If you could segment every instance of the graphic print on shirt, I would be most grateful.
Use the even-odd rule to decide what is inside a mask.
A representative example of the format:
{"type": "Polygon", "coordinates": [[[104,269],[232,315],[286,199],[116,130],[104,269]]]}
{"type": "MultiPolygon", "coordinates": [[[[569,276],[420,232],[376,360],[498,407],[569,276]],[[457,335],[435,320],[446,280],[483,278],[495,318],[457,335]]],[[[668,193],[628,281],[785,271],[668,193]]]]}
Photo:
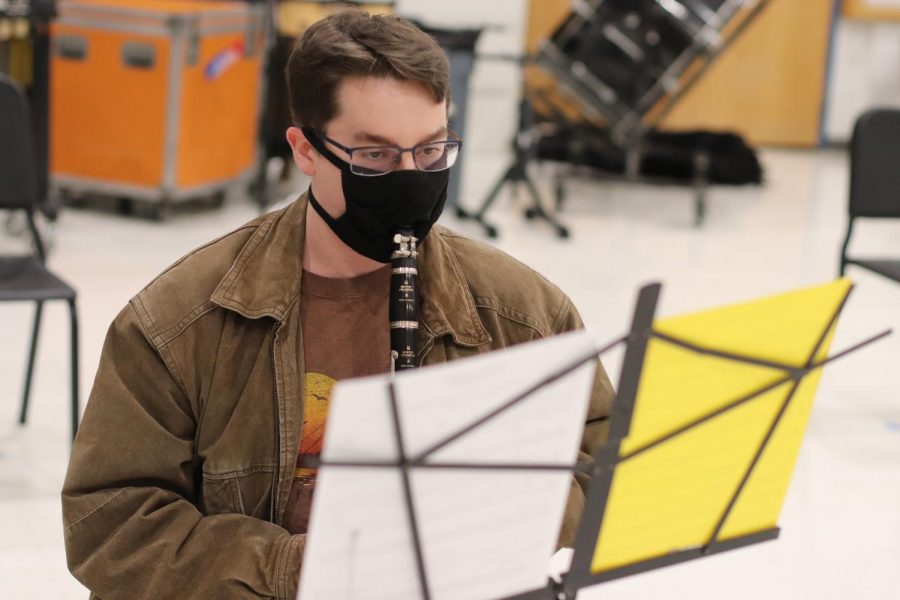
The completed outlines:
{"type": "Polygon", "coordinates": [[[288,506],[284,517],[283,526],[292,533],[304,533],[308,531],[317,473],[317,469],[302,466],[304,457],[319,456],[323,448],[328,410],[333,387],[336,383],[334,379],[326,375],[312,372],[306,374],[305,383],[304,421],[302,427],[301,439],[288,506]]]}
{"type": "Polygon", "coordinates": [[[336,382],[386,372],[389,368],[390,338],[388,301],[391,271],[390,264],[373,272],[350,278],[330,278],[303,271],[299,303],[302,338],[303,364],[305,369],[302,424],[297,424],[301,434],[289,496],[279,523],[292,534],[306,534],[309,526],[315,486],[317,482],[317,470],[304,465],[311,458],[317,457],[322,453],[331,396],[336,382]]]}
{"type": "MultiPolygon", "coordinates": [[[[304,415],[299,453],[301,457],[306,456],[320,456],[323,447],[328,409],[335,380],[326,375],[318,373],[307,373],[305,378],[304,415]]],[[[310,478],[314,481],[316,470],[299,466],[295,470],[295,478],[310,478]]]]}

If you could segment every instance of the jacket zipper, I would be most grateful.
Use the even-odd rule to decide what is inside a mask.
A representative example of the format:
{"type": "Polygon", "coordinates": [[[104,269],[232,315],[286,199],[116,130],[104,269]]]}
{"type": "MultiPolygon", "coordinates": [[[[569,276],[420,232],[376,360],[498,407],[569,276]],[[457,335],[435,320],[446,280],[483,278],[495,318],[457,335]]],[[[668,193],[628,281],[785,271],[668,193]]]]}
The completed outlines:
{"type": "Polygon", "coordinates": [[[277,336],[281,323],[277,322],[273,328],[272,357],[271,361],[273,380],[274,418],[275,466],[270,503],[271,517],[271,522],[277,524],[278,494],[280,474],[280,411],[278,395],[277,382],[276,360],[275,357],[277,341],[277,336]]]}
{"type": "Polygon", "coordinates": [[[421,349],[417,358],[417,366],[421,367],[425,357],[434,345],[434,338],[430,337],[426,339],[425,343],[421,349]]]}

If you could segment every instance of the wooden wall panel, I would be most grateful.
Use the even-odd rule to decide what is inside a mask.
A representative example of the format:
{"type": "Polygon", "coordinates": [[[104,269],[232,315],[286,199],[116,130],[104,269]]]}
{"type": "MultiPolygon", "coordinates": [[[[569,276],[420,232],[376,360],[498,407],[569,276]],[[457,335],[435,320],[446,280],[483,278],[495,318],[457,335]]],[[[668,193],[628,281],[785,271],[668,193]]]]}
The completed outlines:
{"type": "Polygon", "coordinates": [[[714,129],[732,129],[744,134],[751,143],[762,145],[813,146],[819,142],[820,120],[824,94],[832,4],[831,0],[771,0],[767,7],[685,96],[662,123],[665,127],[675,129],[700,127],[714,129]]]}
{"type": "MultiPolygon", "coordinates": [[[[557,29],[571,10],[572,0],[532,0],[529,5],[529,12],[526,27],[525,52],[534,56],[538,51],[541,43],[557,29]]],[[[580,112],[576,104],[559,93],[554,79],[545,71],[535,66],[530,66],[525,69],[526,84],[538,113],[546,114],[546,108],[541,98],[545,98],[551,101],[555,110],[560,110],[572,118],[578,118],[580,112]]]]}
{"type": "Polygon", "coordinates": [[[862,20],[895,22],[900,21],[900,2],[895,2],[888,4],[883,1],[878,2],[871,0],[843,0],[842,5],[842,14],[845,18],[862,20]]]}

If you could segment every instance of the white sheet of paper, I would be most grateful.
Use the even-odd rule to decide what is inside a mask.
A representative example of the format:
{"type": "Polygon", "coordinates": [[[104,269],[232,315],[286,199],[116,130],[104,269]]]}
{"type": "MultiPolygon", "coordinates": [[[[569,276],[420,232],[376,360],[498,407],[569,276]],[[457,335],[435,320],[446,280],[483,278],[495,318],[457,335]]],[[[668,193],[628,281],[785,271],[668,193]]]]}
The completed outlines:
{"type": "MultiPolygon", "coordinates": [[[[409,475],[432,599],[453,600],[502,598],[546,585],[548,561],[553,553],[572,477],[570,472],[413,468],[409,475]]],[[[319,471],[298,596],[299,600],[396,600],[422,598],[399,468],[324,467],[319,471]]],[[[407,457],[416,455],[482,417],[595,348],[591,336],[582,330],[472,358],[399,374],[396,381],[398,407],[407,457]]],[[[575,464],[596,364],[591,360],[561,379],[549,384],[495,418],[429,456],[429,463],[575,464]]],[[[327,461],[395,461],[399,458],[388,394],[388,375],[345,381],[335,387],[329,415],[323,458],[327,461]]]]}

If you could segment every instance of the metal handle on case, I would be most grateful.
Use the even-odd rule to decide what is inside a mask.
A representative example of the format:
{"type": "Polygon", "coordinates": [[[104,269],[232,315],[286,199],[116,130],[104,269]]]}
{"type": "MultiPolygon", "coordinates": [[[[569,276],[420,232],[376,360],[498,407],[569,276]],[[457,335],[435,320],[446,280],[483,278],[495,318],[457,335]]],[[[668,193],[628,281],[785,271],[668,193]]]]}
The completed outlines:
{"type": "Polygon", "coordinates": [[[55,52],[61,58],[69,60],[83,60],[87,57],[88,43],[86,38],[81,36],[69,34],[57,36],[55,40],[55,52]]]}
{"type": "Polygon", "coordinates": [[[122,47],[122,60],[125,65],[129,67],[143,69],[152,69],[156,63],[156,50],[152,45],[141,42],[125,42],[122,47]]]}

